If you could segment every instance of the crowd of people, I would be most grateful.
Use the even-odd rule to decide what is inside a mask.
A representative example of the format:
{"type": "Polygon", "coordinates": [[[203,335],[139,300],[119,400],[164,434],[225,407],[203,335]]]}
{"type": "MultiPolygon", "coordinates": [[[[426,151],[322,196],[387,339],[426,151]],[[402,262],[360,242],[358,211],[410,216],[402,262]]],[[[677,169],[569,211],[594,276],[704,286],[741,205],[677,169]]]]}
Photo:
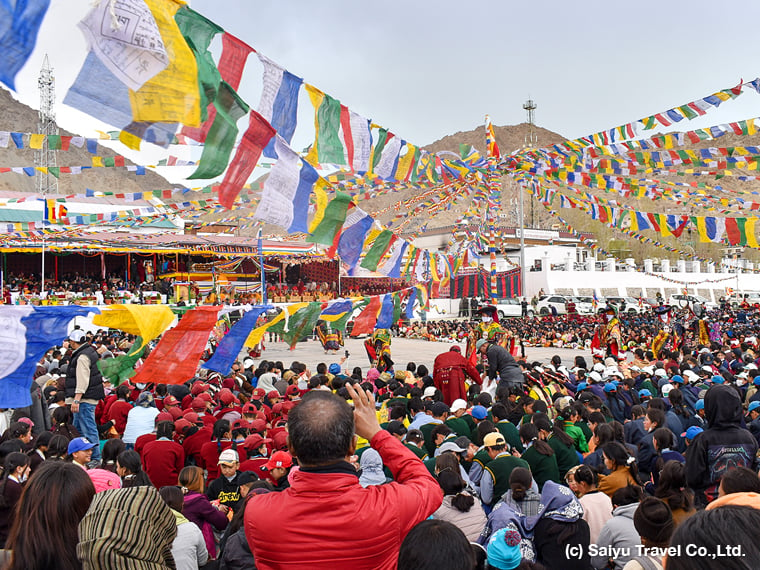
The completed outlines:
{"type": "MultiPolygon", "coordinates": [[[[345,358],[308,365],[242,357],[226,376],[200,368],[196,377],[183,384],[112,384],[101,373],[97,362],[129,351],[134,336],[106,330],[91,334],[75,328],[61,347],[52,348],[38,364],[30,407],[0,412],[0,536],[4,567],[11,568],[432,568],[596,568],[676,568],[760,568],[760,547],[749,538],[760,515],[760,484],[757,455],[760,438],[760,343],[757,337],[758,308],[725,308],[711,315],[711,341],[682,335],[658,344],[657,322],[645,316],[621,316],[622,342],[617,353],[602,349],[565,363],[558,355],[545,364],[513,355],[487,335],[477,339],[474,356],[461,354],[459,346],[384,370],[345,367],[345,358]]],[[[550,317],[501,323],[517,339],[528,326],[549,330],[561,324],[594,334],[595,322],[550,317]]]]}

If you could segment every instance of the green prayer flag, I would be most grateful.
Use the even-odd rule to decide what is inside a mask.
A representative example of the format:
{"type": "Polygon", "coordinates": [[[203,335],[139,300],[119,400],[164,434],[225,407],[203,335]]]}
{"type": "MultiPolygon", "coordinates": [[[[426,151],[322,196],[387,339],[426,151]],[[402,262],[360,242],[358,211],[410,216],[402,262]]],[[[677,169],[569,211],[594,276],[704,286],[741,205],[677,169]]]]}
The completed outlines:
{"type": "Polygon", "coordinates": [[[346,218],[348,208],[352,201],[352,197],[346,193],[338,191],[333,199],[326,206],[323,218],[311,234],[306,239],[307,242],[328,245],[332,245],[336,235],[342,227],[346,218]]]}
{"type": "Polygon", "coordinates": [[[317,112],[317,119],[319,123],[319,139],[317,144],[318,152],[318,159],[320,163],[326,163],[345,164],[345,160],[344,148],[339,136],[341,107],[340,102],[329,95],[325,94],[322,102],[317,112]]]}
{"type": "Polygon", "coordinates": [[[318,302],[310,302],[307,306],[302,308],[297,311],[287,319],[279,322],[271,326],[268,330],[277,334],[292,348],[294,347],[299,340],[311,334],[318,321],[322,308],[322,304],[318,302]]]}
{"type": "Polygon", "coordinates": [[[59,150],[62,148],[61,139],[61,135],[48,135],[47,137],[48,145],[49,150],[59,150]]]}
{"type": "Polygon", "coordinates": [[[189,8],[185,6],[178,10],[175,16],[175,20],[182,34],[195,57],[198,73],[201,115],[201,122],[208,119],[207,106],[215,100],[221,80],[221,75],[208,48],[215,35],[224,31],[221,27],[189,8]]]}
{"type": "Polygon", "coordinates": [[[375,239],[360,265],[361,267],[375,272],[379,263],[383,255],[387,252],[394,234],[391,230],[383,229],[375,239]]]}
{"type": "Polygon", "coordinates": [[[115,158],[113,157],[104,157],[103,161],[105,167],[114,167],[115,165],[115,158]]]}
{"type": "Polygon", "coordinates": [[[192,179],[204,179],[213,178],[222,174],[226,168],[238,134],[237,121],[249,112],[249,107],[238,95],[230,85],[222,80],[214,103],[217,113],[213,123],[209,130],[198,167],[194,173],[187,178],[192,179]]]}
{"type": "Polygon", "coordinates": [[[60,167],[48,167],[48,173],[57,178],[60,178],[60,167]]]}
{"type": "Polygon", "coordinates": [[[380,157],[388,139],[388,129],[380,128],[378,134],[378,139],[375,145],[372,158],[372,166],[371,170],[374,170],[374,166],[378,164],[380,157]]]}
{"type": "Polygon", "coordinates": [[[126,381],[135,374],[134,365],[141,357],[144,352],[146,347],[140,348],[142,341],[141,336],[136,338],[128,354],[107,359],[102,359],[97,361],[97,365],[103,377],[109,379],[113,385],[118,385],[126,381]]]}

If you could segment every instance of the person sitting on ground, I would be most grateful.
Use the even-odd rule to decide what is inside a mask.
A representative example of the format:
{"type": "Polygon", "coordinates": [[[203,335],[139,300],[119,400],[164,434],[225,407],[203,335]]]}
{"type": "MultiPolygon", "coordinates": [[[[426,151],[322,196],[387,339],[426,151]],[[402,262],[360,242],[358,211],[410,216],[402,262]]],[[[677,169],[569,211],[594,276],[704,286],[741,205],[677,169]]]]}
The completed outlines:
{"type": "Polygon", "coordinates": [[[437,479],[444,493],[443,503],[431,516],[436,519],[447,520],[462,530],[469,541],[473,542],[478,538],[487,520],[479,499],[465,491],[465,482],[457,471],[447,468],[437,473],[437,479]]]}
{"type": "Polygon", "coordinates": [[[179,485],[184,495],[183,515],[200,528],[203,534],[210,559],[215,559],[217,554],[216,541],[213,530],[222,531],[227,527],[229,521],[226,515],[230,508],[223,505],[214,507],[204,493],[205,487],[202,469],[196,466],[189,466],[182,469],[178,478],[179,485]]]}
{"type": "Polygon", "coordinates": [[[184,496],[181,490],[176,486],[165,486],[159,489],[160,496],[171,510],[175,518],[177,527],[177,534],[172,544],[172,555],[177,568],[197,569],[204,566],[208,560],[208,553],[203,535],[199,528],[181,514],[184,507],[184,496]]]}
{"type": "Polygon", "coordinates": [[[604,445],[602,448],[605,466],[611,473],[605,476],[600,476],[599,490],[605,493],[612,498],[616,491],[629,485],[636,485],[641,486],[638,476],[638,472],[635,459],[629,455],[625,447],[618,442],[611,442],[604,445]]]}
{"type": "Polygon", "coordinates": [[[663,570],[663,558],[662,554],[667,548],[675,528],[671,511],[667,504],[653,497],[645,497],[639,504],[634,514],[633,519],[634,526],[640,537],[642,546],[647,550],[645,554],[635,556],[625,565],[623,570],[663,570]]]}
{"type": "Polygon", "coordinates": [[[447,521],[431,519],[423,521],[417,525],[409,532],[401,545],[398,555],[397,563],[391,567],[401,570],[469,570],[475,568],[475,556],[473,550],[462,531],[458,527],[447,521]]]}
{"type": "Polygon", "coordinates": [[[591,543],[596,543],[600,532],[604,525],[612,517],[612,502],[608,495],[598,490],[597,485],[598,478],[596,472],[586,465],[581,465],[570,470],[566,477],[568,485],[578,498],[583,508],[583,517],[589,525],[591,543]]]}
{"type": "MultiPolygon", "coordinates": [[[[657,487],[654,494],[656,498],[663,500],[670,507],[675,527],[677,527],[696,512],[694,505],[694,492],[686,486],[685,467],[683,463],[673,460],[665,463],[660,475],[657,487]]],[[[760,485],[756,475],[754,480],[760,485]]]]}
{"type": "Polygon", "coordinates": [[[641,487],[633,485],[628,485],[615,491],[611,499],[613,506],[612,516],[602,528],[596,543],[599,548],[596,555],[591,557],[591,565],[598,570],[610,568],[621,570],[637,552],[637,546],[641,544],[640,537],[633,523],[634,514],[642,497],[641,487]],[[613,560],[609,553],[614,552],[621,553],[613,560]]]}
{"type": "Polygon", "coordinates": [[[122,479],[122,488],[128,488],[138,486],[153,486],[148,474],[143,470],[139,454],[133,450],[125,450],[117,456],[116,463],[116,472],[122,479]]]}
{"type": "Polygon", "coordinates": [[[289,447],[301,467],[292,476],[291,486],[280,493],[269,493],[247,503],[245,518],[246,534],[257,564],[262,566],[285,565],[316,568],[350,567],[354,569],[394,568],[402,540],[415,525],[429,516],[441,505],[443,494],[438,484],[418,458],[378,424],[374,399],[371,393],[346,385],[346,389],[354,405],[354,412],[341,397],[322,391],[309,392],[290,413],[288,419],[289,447]],[[380,453],[384,464],[392,471],[394,483],[363,488],[359,485],[356,469],[348,462],[356,447],[354,431],[380,453]],[[347,549],[320,529],[346,525],[352,528],[352,540],[363,548],[347,549]],[[283,534],[299,538],[284,545],[281,540],[283,534]]]}

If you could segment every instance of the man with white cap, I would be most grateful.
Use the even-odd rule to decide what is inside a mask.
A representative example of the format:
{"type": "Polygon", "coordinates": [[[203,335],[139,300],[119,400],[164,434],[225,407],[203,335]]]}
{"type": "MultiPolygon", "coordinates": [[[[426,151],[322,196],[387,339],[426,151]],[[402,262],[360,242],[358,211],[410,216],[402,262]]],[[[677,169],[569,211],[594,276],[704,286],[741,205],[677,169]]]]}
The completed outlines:
{"type": "Polygon", "coordinates": [[[467,402],[460,398],[453,401],[450,407],[450,416],[446,419],[445,424],[455,432],[457,436],[469,436],[475,426],[475,422],[472,420],[472,426],[464,419],[468,416],[465,413],[467,406],[467,402]]]}
{"type": "MultiPolygon", "coordinates": [[[[95,418],[95,407],[105,396],[102,376],[97,365],[99,355],[87,340],[86,333],[80,329],[75,329],[69,334],[68,341],[70,346],[73,351],[67,368],[65,384],[66,404],[71,406],[74,427],[85,437],[90,441],[96,443],[100,440],[95,418]]],[[[93,461],[99,462],[101,457],[99,445],[94,445],[92,455],[93,461]]]]}

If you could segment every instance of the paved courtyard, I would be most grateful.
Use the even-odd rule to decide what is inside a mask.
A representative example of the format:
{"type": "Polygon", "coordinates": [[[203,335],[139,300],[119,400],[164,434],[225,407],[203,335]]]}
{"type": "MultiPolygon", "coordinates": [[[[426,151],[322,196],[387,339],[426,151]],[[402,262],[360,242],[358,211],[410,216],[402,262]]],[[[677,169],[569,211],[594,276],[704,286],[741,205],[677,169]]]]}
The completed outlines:
{"type": "MultiPolygon", "coordinates": [[[[342,351],[335,355],[325,355],[320,343],[314,340],[297,343],[293,351],[283,342],[265,342],[266,350],[261,354],[263,359],[281,361],[288,367],[292,361],[304,362],[313,372],[317,364],[321,362],[328,364],[338,361],[344,352],[342,351]]],[[[437,355],[450,349],[453,343],[400,338],[394,338],[391,347],[392,357],[397,366],[404,368],[409,361],[425,365],[432,371],[432,362],[437,355]]],[[[530,361],[549,362],[552,356],[558,354],[566,365],[571,366],[575,356],[580,354],[586,357],[588,363],[592,360],[590,352],[577,349],[566,349],[535,347],[526,347],[526,358],[530,361]]],[[[360,366],[365,373],[369,368],[369,361],[361,339],[347,338],[345,342],[344,350],[349,350],[350,356],[347,367],[360,366]]],[[[464,342],[461,346],[464,353],[464,342]]]]}

